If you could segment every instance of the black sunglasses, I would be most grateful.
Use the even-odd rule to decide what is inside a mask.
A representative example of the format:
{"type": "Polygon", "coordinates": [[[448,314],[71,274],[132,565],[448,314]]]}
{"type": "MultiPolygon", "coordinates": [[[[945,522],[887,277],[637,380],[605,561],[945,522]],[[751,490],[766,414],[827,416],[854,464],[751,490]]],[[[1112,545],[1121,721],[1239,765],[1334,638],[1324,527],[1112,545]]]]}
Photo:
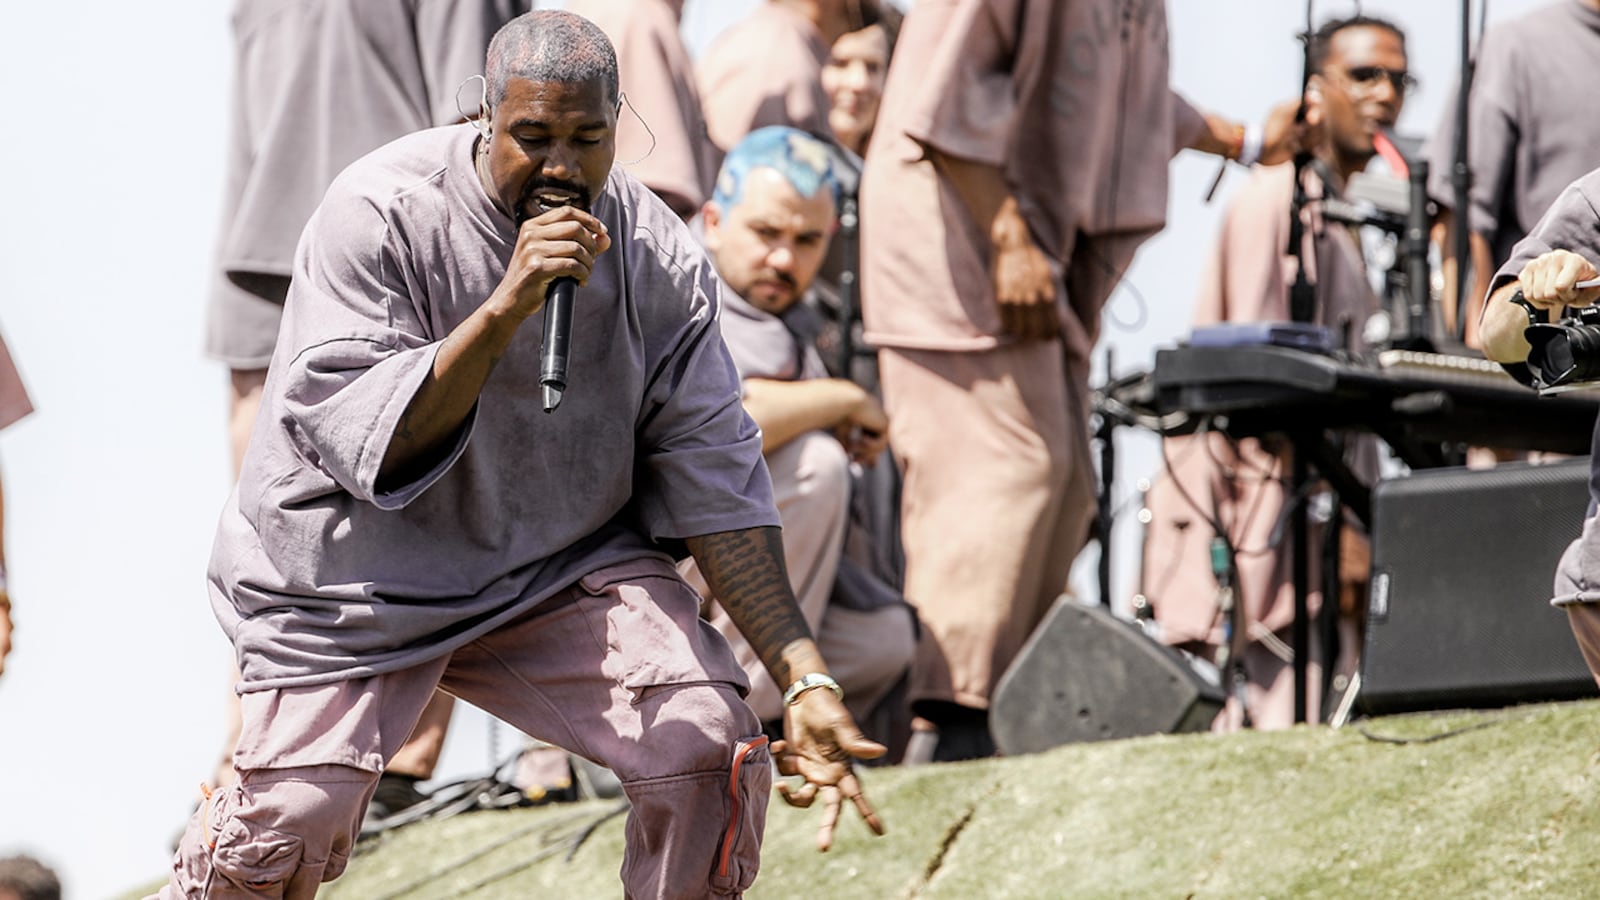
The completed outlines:
{"type": "Polygon", "coordinates": [[[1397,94],[1403,94],[1417,90],[1419,83],[1417,78],[1405,70],[1391,70],[1381,66],[1356,66],[1344,70],[1345,77],[1354,85],[1366,91],[1375,90],[1382,81],[1386,80],[1397,94]]]}

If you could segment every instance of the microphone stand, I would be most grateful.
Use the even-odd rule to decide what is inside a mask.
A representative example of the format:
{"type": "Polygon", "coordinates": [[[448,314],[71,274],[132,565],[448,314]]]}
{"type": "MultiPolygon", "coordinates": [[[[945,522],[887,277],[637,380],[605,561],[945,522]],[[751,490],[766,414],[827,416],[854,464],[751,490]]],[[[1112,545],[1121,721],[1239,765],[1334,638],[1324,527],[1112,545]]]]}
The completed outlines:
{"type": "MultiPolygon", "coordinates": [[[[1094,435],[1100,443],[1100,483],[1097,498],[1097,509],[1093,527],[1093,536],[1098,542],[1100,551],[1097,569],[1099,584],[1099,602],[1108,612],[1112,607],[1112,590],[1111,579],[1112,569],[1111,536],[1114,524],[1115,446],[1116,417],[1101,409],[1094,435]]],[[[1113,348],[1108,346],[1104,354],[1107,383],[1112,381],[1114,369],[1113,348]]]]}
{"type": "Polygon", "coordinates": [[[1389,286],[1405,313],[1405,332],[1402,337],[1390,342],[1389,347],[1406,351],[1434,352],[1434,320],[1429,265],[1427,261],[1427,230],[1429,226],[1427,191],[1427,160],[1406,160],[1406,181],[1411,190],[1405,217],[1405,229],[1400,240],[1400,260],[1389,273],[1389,286]]]}
{"type": "Polygon", "coordinates": [[[831,246],[837,248],[839,265],[837,301],[838,342],[832,353],[834,364],[832,371],[840,377],[873,389],[876,385],[869,385],[856,378],[856,358],[861,351],[856,344],[854,330],[860,319],[860,303],[859,188],[863,162],[831,136],[814,135],[829,146],[831,164],[839,186],[838,227],[831,246]]]}
{"type": "MultiPolygon", "coordinates": [[[[1294,722],[1307,722],[1307,665],[1309,653],[1309,604],[1304,539],[1309,522],[1305,503],[1300,499],[1301,487],[1311,477],[1304,456],[1297,447],[1293,451],[1293,478],[1289,502],[1295,504],[1291,522],[1294,531],[1292,564],[1295,599],[1292,626],[1292,643],[1294,682],[1294,722]]],[[[1313,157],[1309,151],[1303,149],[1293,157],[1293,184],[1287,253],[1295,260],[1296,272],[1288,291],[1288,302],[1291,321],[1308,324],[1315,317],[1315,291],[1307,277],[1305,261],[1303,257],[1305,229],[1302,217],[1308,198],[1304,185],[1304,177],[1313,157]]],[[[1303,123],[1306,115],[1305,95],[1312,75],[1312,43],[1315,37],[1314,0],[1307,0],[1301,100],[1296,117],[1297,123],[1303,123]]]]}
{"type": "Polygon", "coordinates": [[[857,191],[853,188],[842,191],[839,214],[839,229],[835,239],[841,241],[842,268],[839,278],[839,336],[837,350],[837,370],[841,377],[854,381],[856,351],[853,333],[859,314],[857,301],[859,258],[859,220],[857,191]]]}
{"type": "MultiPolygon", "coordinates": [[[[1424,159],[1408,161],[1410,195],[1403,243],[1404,267],[1404,282],[1407,319],[1406,337],[1396,345],[1401,349],[1425,352],[1436,352],[1432,339],[1430,273],[1428,258],[1429,203],[1427,194],[1428,164],[1424,159]]],[[[1462,270],[1458,261],[1458,286],[1462,270]]],[[[1464,229],[1458,229],[1457,236],[1464,234],[1464,229]]]]}
{"type": "Polygon", "coordinates": [[[1302,215],[1310,199],[1304,185],[1305,174],[1312,161],[1312,154],[1302,151],[1294,155],[1293,189],[1287,253],[1295,260],[1295,277],[1289,288],[1289,308],[1291,321],[1298,323],[1310,323],[1315,316],[1315,291],[1307,276],[1304,255],[1305,226],[1302,215]]]}
{"type": "MultiPolygon", "coordinates": [[[[1472,178],[1468,160],[1469,96],[1475,70],[1470,51],[1470,24],[1471,0],[1462,0],[1459,52],[1460,58],[1460,81],[1457,99],[1453,157],[1452,182],[1455,225],[1453,232],[1453,255],[1456,265],[1454,334],[1457,342],[1465,342],[1467,300],[1470,294],[1467,275],[1471,257],[1469,209],[1472,178]]],[[[1481,273],[1474,272],[1472,282],[1476,282],[1481,273]]]]}
{"type": "MultiPolygon", "coordinates": [[[[1249,729],[1253,725],[1248,692],[1248,673],[1244,664],[1244,650],[1249,640],[1244,619],[1244,608],[1237,589],[1238,580],[1234,550],[1229,539],[1219,532],[1212,539],[1208,549],[1212,571],[1218,585],[1217,599],[1223,634],[1216,658],[1216,664],[1226,695],[1235,700],[1240,712],[1240,727],[1249,729]]],[[[1213,495],[1212,522],[1221,523],[1221,515],[1213,495]]]]}

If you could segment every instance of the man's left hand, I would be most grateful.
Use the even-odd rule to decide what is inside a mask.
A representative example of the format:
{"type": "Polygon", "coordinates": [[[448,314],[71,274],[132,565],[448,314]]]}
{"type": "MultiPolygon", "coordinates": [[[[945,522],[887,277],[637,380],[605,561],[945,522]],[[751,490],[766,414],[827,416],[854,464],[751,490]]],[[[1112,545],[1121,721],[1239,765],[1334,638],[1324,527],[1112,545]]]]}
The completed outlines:
{"type": "Polygon", "coordinates": [[[796,790],[781,782],[777,788],[786,803],[799,808],[809,808],[820,795],[824,809],[818,832],[818,850],[827,851],[831,846],[844,799],[851,801],[869,828],[877,835],[885,834],[884,825],[865,795],[852,767],[852,759],[875,759],[887,752],[885,747],[865,738],[840,700],[827,689],[813,689],[801,695],[797,702],[785,710],[785,740],[774,743],[771,748],[780,775],[799,775],[805,782],[796,790]]]}

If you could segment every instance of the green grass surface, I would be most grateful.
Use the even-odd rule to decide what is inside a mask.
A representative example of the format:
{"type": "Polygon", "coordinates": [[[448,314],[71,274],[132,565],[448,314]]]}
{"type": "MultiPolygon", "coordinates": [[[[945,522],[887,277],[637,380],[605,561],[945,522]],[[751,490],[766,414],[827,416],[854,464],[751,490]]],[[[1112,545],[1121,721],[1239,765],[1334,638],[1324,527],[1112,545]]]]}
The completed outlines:
{"type": "MultiPolygon", "coordinates": [[[[961,764],[866,770],[864,779],[890,830],[874,839],[850,812],[830,853],[814,851],[817,811],[792,810],[773,798],[762,867],[751,898],[1376,897],[1600,897],[1600,701],[1370,720],[1338,730],[1303,727],[1283,732],[1171,736],[1062,747],[1039,755],[961,764]]],[[[470,814],[404,827],[364,846],[347,874],[319,895],[336,900],[621,896],[622,816],[603,821],[567,861],[573,836],[614,808],[607,800],[547,808],[470,814]]]]}

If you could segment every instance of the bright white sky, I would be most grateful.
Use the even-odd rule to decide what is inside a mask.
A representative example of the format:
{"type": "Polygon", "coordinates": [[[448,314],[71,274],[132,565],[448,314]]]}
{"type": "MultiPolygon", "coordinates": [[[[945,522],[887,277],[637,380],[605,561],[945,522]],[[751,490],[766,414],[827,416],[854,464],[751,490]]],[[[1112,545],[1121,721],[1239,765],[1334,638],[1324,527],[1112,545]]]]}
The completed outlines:
{"type": "MultiPolygon", "coordinates": [[[[218,216],[229,80],[228,2],[171,0],[159,5],[83,0],[76,3],[9,3],[0,37],[0,88],[10,138],[0,143],[0,171],[9,173],[0,204],[0,324],[40,411],[0,436],[17,647],[0,682],[0,855],[29,851],[58,868],[72,898],[112,897],[165,872],[169,841],[185,819],[218,752],[228,650],[207,606],[203,578],[215,515],[228,489],[223,368],[200,355],[202,311],[209,253],[218,216]]],[[[1171,3],[1173,83],[1199,105],[1251,119],[1298,90],[1301,58],[1291,35],[1304,24],[1304,5],[1292,0],[1181,0],[1171,3]]],[[[1217,166],[1189,153],[1175,163],[1169,229],[1147,245],[1108,311],[1106,336],[1119,372],[1147,366],[1155,348],[1185,333],[1194,283],[1222,204],[1200,202],[1217,166]]],[[[1391,0],[1365,9],[1398,20],[1411,34],[1411,67],[1425,83],[1400,122],[1403,133],[1429,132],[1446,106],[1456,64],[1460,4],[1454,0],[1391,0]]],[[[488,720],[469,709],[458,716],[440,778],[480,774],[488,768],[488,720]]],[[[684,32],[695,52],[756,0],[688,0],[684,32]]],[[[1119,494],[1155,470],[1154,440],[1126,432],[1119,444],[1119,494]]],[[[1124,526],[1113,543],[1119,598],[1130,589],[1137,531],[1124,526]]],[[[1544,0],[1496,0],[1491,22],[1532,9],[1544,0]]],[[[1354,11],[1351,2],[1318,2],[1317,20],[1354,11]]],[[[515,744],[508,731],[498,737],[501,753],[515,744]]],[[[1091,568],[1078,589],[1096,592],[1091,568]]],[[[1235,171],[1220,198],[1244,180],[1235,171]]]]}

